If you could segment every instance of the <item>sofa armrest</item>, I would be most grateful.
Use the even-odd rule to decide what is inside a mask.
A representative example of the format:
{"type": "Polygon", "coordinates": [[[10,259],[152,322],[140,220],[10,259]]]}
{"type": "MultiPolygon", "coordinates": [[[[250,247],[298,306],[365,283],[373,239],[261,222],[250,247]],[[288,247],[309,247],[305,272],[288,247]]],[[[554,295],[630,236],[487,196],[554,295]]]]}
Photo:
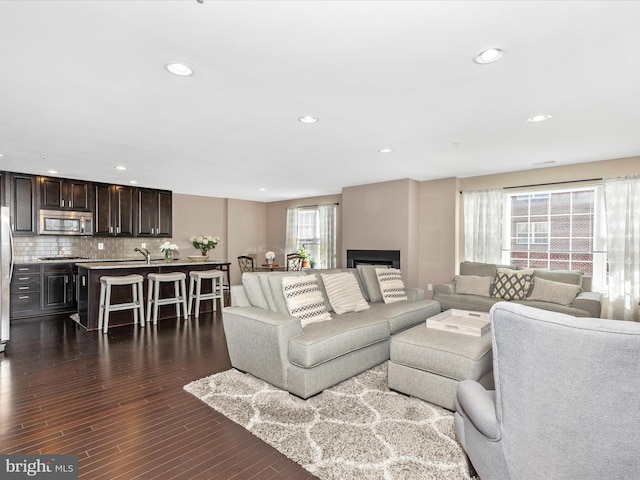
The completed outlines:
{"type": "Polygon", "coordinates": [[[410,301],[415,301],[424,299],[425,295],[424,289],[412,287],[406,287],[405,290],[407,296],[407,300],[410,301]]]}
{"type": "Polygon", "coordinates": [[[571,306],[579,309],[584,310],[589,312],[590,317],[597,318],[601,318],[602,298],[602,294],[598,292],[581,292],[574,300],[571,306]]]}
{"type": "Polygon", "coordinates": [[[455,281],[452,281],[447,283],[439,284],[434,285],[433,295],[440,294],[446,294],[451,295],[456,294],[456,285],[455,281]]]}
{"type": "Polygon", "coordinates": [[[489,439],[495,441],[500,440],[501,436],[500,427],[496,414],[495,400],[491,392],[487,391],[482,385],[475,381],[471,380],[464,380],[458,385],[456,399],[458,404],[462,410],[463,416],[469,419],[480,433],[489,439]]]}
{"type": "Polygon", "coordinates": [[[303,332],[300,320],[287,314],[272,311],[257,307],[232,307],[223,308],[223,323],[227,346],[232,366],[238,369],[252,374],[278,387],[286,389],[287,385],[288,352],[289,338],[303,332]]]}

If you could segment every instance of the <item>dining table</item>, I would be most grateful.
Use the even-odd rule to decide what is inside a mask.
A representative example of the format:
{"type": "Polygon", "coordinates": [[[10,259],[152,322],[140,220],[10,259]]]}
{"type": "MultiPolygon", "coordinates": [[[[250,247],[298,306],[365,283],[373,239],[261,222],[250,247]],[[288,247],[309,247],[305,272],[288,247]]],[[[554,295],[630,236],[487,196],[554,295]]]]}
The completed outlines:
{"type": "Polygon", "coordinates": [[[263,264],[257,267],[256,268],[257,271],[287,271],[286,266],[277,264],[275,263],[271,263],[273,264],[263,264]]]}

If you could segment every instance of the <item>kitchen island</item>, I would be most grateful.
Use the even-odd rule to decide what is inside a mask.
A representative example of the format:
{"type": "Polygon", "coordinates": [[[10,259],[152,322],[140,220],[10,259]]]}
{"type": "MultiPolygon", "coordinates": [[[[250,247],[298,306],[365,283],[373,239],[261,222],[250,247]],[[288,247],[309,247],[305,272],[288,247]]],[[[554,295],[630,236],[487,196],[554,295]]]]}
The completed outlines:
{"type": "MultiPolygon", "coordinates": [[[[206,261],[176,260],[169,262],[162,260],[152,260],[149,264],[144,260],[127,260],[123,261],[77,262],[78,274],[78,320],[81,326],[89,330],[96,330],[98,326],[99,303],[100,297],[100,277],[107,275],[117,276],[121,275],[138,274],[145,278],[144,288],[145,316],[147,305],[147,283],[146,278],[149,273],[159,273],[182,272],[186,274],[188,289],[189,272],[218,269],[226,272],[228,287],[229,283],[229,269],[230,263],[212,260],[206,261]]],[[[112,303],[132,302],[131,286],[113,286],[112,291],[112,303]]],[[[134,323],[131,311],[117,311],[110,314],[109,324],[110,328],[115,326],[134,323]]],[[[160,306],[159,313],[159,319],[175,317],[175,306],[171,305],[160,306]]],[[[169,296],[173,294],[173,285],[162,285],[161,296],[169,296]]],[[[212,301],[202,302],[201,312],[212,311],[213,307],[212,301]]],[[[210,293],[210,284],[206,281],[202,288],[202,293],[210,293]]]]}

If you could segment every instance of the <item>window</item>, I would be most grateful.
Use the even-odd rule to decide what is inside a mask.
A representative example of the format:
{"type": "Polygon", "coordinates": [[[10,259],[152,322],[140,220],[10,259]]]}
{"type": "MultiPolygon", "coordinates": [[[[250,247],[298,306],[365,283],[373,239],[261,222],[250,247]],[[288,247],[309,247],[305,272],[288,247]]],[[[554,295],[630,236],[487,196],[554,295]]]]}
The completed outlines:
{"type": "Polygon", "coordinates": [[[317,268],[334,268],[336,264],[336,204],[293,208],[287,210],[287,224],[286,253],[293,253],[304,246],[309,256],[315,261],[317,268]]]}
{"type": "Polygon", "coordinates": [[[520,222],[516,224],[516,240],[518,244],[548,244],[549,239],[548,237],[549,231],[547,222],[520,222]]]}
{"type": "Polygon", "coordinates": [[[504,194],[503,262],[531,268],[552,269],[572,269],[581,270],[585,275],[593,278],[593,290],[603,288],[606,272],[606,256],[598,241],[599,210],[598,206],[600,186],[576,189],[540,192],[504,194]]]}

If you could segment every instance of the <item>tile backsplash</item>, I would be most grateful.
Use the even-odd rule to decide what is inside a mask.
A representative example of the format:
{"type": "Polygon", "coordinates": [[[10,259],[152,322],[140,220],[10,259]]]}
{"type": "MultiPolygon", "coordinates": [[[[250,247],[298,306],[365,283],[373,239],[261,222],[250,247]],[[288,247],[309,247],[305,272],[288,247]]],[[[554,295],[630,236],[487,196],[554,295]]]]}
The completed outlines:
{"type": "Polygon", "coordinates": [[[41,257],[66,256],[81,256],[97,260],[120,259],[135,259],[140,258],[140,253],[133,251],[137,247],[141,247],[142,243],[146,243],[146,248],[151,252],[152,258],[163,258],[159,246],[170,238],[121,238],[78,236],[57,236],[41,235],[39,236],[22,237],[14,236],[14,262],[18,263],[34,261],[41,257]],[[103,244],[103,249],[99,250],[99,244],[103,244]]]}

